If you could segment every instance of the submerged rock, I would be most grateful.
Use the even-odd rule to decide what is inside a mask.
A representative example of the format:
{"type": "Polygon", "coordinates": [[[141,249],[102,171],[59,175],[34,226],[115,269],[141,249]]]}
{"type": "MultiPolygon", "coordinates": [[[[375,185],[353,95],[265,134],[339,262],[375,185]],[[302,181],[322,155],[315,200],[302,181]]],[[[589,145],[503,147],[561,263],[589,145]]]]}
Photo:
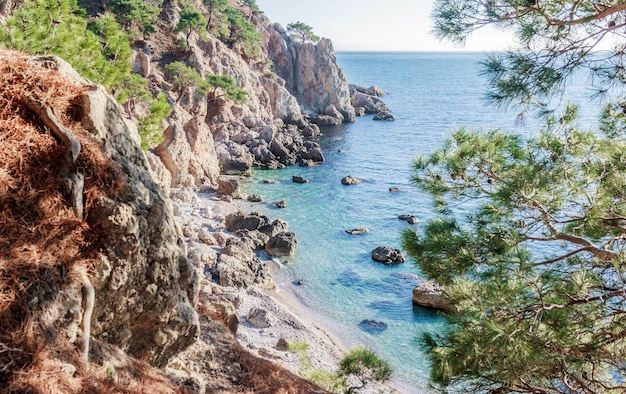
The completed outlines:
{"type": "Polygon", "coordinates": [[[362,321],[358,324],[358,327],[362,330],[371,334],[379,334],[385,331],[388,327],[389,326],[385,323],[380,321],[371,320],[367,319],[362,321]]]}
{"type": "Polygon", "coordinates": [[[370,229],[362,227],[364,228],[358,228],[347,230],[344,231],[347,233],[353,235],[358,235],[363,234],[369,232],[369,230],[370,229]]]}
{"type": "Polygon", "coordinates": [[[394,121],[395,119],[395,117],[388,111],[381,111],[383,112],[378,112],[373,118],[373,120],[378,121],[394,121]]]}

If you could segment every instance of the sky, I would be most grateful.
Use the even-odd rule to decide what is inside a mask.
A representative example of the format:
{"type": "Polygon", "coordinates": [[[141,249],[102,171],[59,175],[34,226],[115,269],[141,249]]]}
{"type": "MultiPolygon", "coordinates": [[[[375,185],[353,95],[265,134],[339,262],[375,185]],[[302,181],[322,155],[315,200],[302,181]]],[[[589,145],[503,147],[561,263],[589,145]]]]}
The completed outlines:
{"type": "Polygon", "coordinates": [[[255,0],[258,6],[272,22],[277,22],[284,26],[292,22],[301,21],[313,27],[313,32],[318,36],[331,39],[336,51],[494,51],[506,49],[512,45],[513,40],[510,35],[490,29],[480,30],[469,37],[463,48],[450,43],[438,41],[430,32],[433,28],[430,18],[434,0],[255,0]]]}

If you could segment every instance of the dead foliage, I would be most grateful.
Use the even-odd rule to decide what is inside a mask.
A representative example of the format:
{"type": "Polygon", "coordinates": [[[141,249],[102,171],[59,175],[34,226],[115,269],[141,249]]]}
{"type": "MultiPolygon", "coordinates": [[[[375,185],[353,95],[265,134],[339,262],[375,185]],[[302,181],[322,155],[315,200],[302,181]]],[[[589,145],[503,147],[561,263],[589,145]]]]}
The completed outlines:
{"type": "Polygon", "coordinates": [[[89,213],[100,195],[121,199],[125,194],[123,177],[117,166],[106,156],[101,147],[80,125],[81,110],[77,103],[83,89],[69,83],[55,71],[30,62],[27,56],[11,51],[0,51],[0,391],[38,393],[109,393],[174,392],[174,388],[157,372],[145,364],[132,360],[121,364],[109,374],[104,360],[100,363],[83,363],[78,348],[80,340],[68,338],[68,326],[80,321],[82,314],[80,306],[82,282],[80,272],[92,269],[97,256],[98,227],[89,213]],[[66,147],[52,135],[41,120],[25,104],[34,99],[46,104],[58,119],[79,141],[82,147],[76,163],[77,171],[84,175],[84,220],[79,220],[72,207],[66,176],[66,147]]]}

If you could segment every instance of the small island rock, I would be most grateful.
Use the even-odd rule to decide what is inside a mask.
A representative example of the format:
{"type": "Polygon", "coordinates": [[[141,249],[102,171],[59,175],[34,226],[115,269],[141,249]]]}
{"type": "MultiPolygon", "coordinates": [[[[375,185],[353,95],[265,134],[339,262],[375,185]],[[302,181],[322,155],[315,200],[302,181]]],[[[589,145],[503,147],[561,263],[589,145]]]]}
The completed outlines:
{"type": "Polygon", "coordinates": [[[418,224],[419,222],[419,221],[415,216],[411,215],[400,215],[398,218],[401,220],[403,220],[410,224],[418,224]]]}
{"type": "Polygon", "coordinates": [[[305,178],[300,176],[292,176],[292,181],[295,183],[303,184],[308,182],[309,181],[305,178]]]}
{"type": "Polygon", "coordinates": [[[354,177],[355,176],[348,175],[341,180],[342,185],[356,185],[362,183],[362,180],[359,179],[354,177]]]}
{"type": "Polygon", "coordinates": [[[400,264],[405,262],[405,258],[400,250],[384,246],[380,246],[382,247],[378,247],[372,251],[372,259],[375,261],[380,262],[386,265],[391,265],[400,264]]]}

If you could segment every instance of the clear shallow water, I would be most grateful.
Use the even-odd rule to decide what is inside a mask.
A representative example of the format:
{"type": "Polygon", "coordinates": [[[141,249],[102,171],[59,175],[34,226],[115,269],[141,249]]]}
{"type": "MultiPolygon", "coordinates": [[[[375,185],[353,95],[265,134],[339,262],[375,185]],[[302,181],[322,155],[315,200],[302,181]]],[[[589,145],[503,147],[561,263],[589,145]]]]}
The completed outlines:
{"type": "Polygon", "coordinates": [[[256,170],[247,185],[247,192],[261,195],[265,202],[246,205],[248,209],[265,213],[271,218],[284,218],[299,241],[295,257],[284,258],[282,277],[303,281],[303,286],[293,287],[296,293],[348,346],[365,345],[390,362],[394,370],[394,379],[415,392],[427,386],[429,365],[419,347],[418,340],[422,332],[441,330],[442,320],[435,312],[411,305],[411,291],[416,282],[408,274],[420,274],[411,260],[400,266],[388,267],[371,261],[371,250],[382,245],[400,248],[401,231],[410,226],[397,218],[402,214],[413,214],[423,223],[433,216],[431,200],[410,183],[412,161],[420,154],[428,154],[438,147],[456,125],[474,129],[497,128],[524,135],[531,135],[536,128],[530,120],[525,127],[514,127],[516,112],[503,113],[483,102],[485,89],[478,62],[484,57],[480,54],[402,53],[338,53],[337,58],[349,82],[366,86],[377,85],[389,94],[383,98],[397,119],[392,122],[376,122],[369,116],[358,118],[356,123],[325,129],[318,141],[324,149],[326,161],[323,165],[309,168],[293,167],[275,171],[256,170]],[[361,330],[357,325],[366,318],[387,323],[388,329],[375,335],[361,330]],[[361,185],[343,186],[339,181],[348,174],[364,180],[361,185]],[[344,230],[366,226],[371,232],[361,235],[347,235],[344,230]],[[308,178],[309,184],[296,184],[291,181],[292,174],[308,178]],[[285,199],[289,208],[273,209],[271,203],[285,199]],[[278,179],[277,184],[264,184],[263,179],[278,179]],[[389,187],[400,187],[400,193],[389,193],[389,187]]]}

